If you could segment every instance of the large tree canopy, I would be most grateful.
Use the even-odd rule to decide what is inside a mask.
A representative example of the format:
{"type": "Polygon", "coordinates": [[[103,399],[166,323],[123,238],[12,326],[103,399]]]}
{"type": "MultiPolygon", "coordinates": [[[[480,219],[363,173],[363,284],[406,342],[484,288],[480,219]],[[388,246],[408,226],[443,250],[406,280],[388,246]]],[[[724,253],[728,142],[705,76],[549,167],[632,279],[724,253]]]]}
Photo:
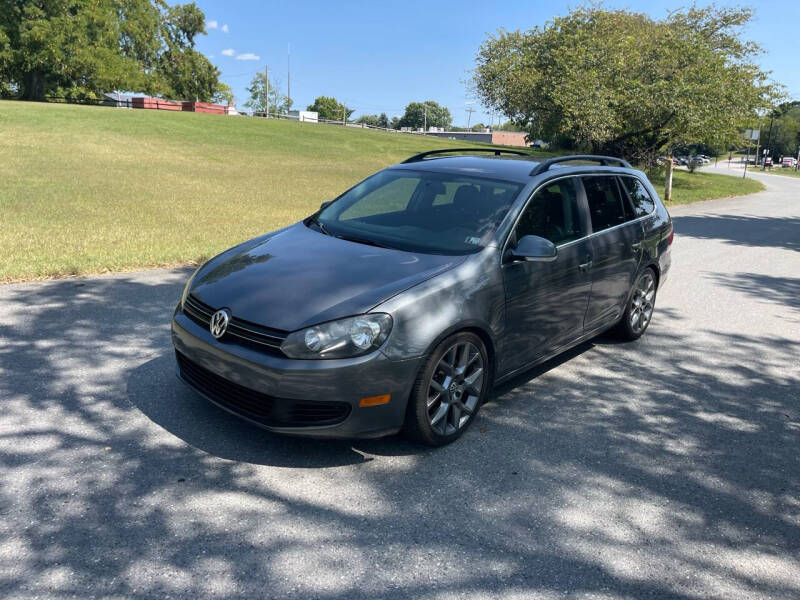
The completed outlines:
{"type": "Polygon", "coordinates": [[[652,20],[648,15],[588,6],[528,31],[501,32],[485,41],[478,52],[473,86],[485,105],[501,112],[528,131],[530,136],[647,161],[674,145],[693,142],[718,144],[737,139],[738,127],[772,104],[777,91],[753,60],[760,51],[758,46],[741,38],[741,29],[753,15],[749,8],[692,8],[671,13],[664,21],[652,20]]]}
{"type": "Polygon", "coordinates": [[[217,90],[219,72],[206,57],[194,49],[195,37],[205,33],[204,14],[194,3],[169,6],[162,0],[0,0],[0,94],[32,100],[61,96],[77,99],[98,97],[104,92],[119,90],[138,91],[181,99],[209,101],[217,90]]]}
{"type": "Polygon", "coordinates": [[[448,108],[440,105],[437,102],[430,100],[423,102],[414,102],[410,103],[406,106],[405,111],[399,122],[400,127],[422,128],[427,124],[428,127],[439,127],[447,129],[451,127],[452,123],[452,117],[448,108]]]}

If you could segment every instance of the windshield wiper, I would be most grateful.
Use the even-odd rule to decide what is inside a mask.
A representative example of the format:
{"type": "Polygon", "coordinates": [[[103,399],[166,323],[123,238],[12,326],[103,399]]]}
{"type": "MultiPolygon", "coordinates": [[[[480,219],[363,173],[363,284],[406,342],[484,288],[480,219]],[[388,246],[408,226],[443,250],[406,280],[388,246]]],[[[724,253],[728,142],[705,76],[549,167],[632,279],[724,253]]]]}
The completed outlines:
{"type": "Polygon", "coordinates": [[[381,248],[396,249],[391,246],[377,242],[373,240],[361,238],[345,235],[334,235],[339,239],[381,248]]]}
{"type": "Polygon", "coordinates": [[[322,233],[329,236],[333,236],[333,234],[329,232],[322,222],[321,222],[316,214],[310,217],[308,221],[309,224],[315,224],[322,233]]]}

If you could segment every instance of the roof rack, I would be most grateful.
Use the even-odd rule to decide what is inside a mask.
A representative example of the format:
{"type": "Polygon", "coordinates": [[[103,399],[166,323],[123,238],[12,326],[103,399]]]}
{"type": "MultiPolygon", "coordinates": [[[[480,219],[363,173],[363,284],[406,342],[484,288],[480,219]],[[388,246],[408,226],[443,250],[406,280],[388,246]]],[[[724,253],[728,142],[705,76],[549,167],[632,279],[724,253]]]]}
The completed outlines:
{"type": "Polygon", "coordinates": [[[492,153],[496,156],[503,154],[509,154],[530,157],[530,153],[515,150],[486,148],[450,148],[442,149],[432,150],[416,154],[403,161],[403,164],[410,163],[419,162],[430,156],[458,152],[483,153],[492,153]]]}
{"type": "Polygon", "coordinates": [[[621,158],[601,155],[567,155],[546,160],[539,164],[531,171],[530,175],[533,176],[543,173],[549,170],[551,166],[559,163],[578,160],[598,162],[602,166],[608,166],[609,162],[615,163],[624,168],[633,168],[628,162],[621,158]]]}

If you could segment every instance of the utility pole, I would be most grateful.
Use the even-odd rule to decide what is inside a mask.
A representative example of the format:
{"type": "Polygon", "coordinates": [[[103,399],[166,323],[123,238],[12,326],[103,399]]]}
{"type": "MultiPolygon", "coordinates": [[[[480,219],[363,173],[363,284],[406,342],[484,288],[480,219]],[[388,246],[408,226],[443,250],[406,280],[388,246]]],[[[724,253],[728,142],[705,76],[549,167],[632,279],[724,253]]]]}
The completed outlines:
{"type": "Polygon", "coordinates": [[[471,106],[467,108],[466,111],[468,114],[468,120],[467,129],[470,129],[471,115],[474,111],[475,113],[475,109],[471,106]]]}
{"type": "MultiPolygon", "coordinates": [[[[756,147],[754,157],[754,167],[758,165],[759,152],[760,144],[760,132],[761,128],[760,123],[760,121],[758,125],[759,129],[757,130],[757,134],[756,147]]],[[[749,153],[749,149],[748,147],[748,151],[749,153]]]]}
{"type": "Polygon", "coordinates": [[[269,88],[268,67],[269,66],[265,65],[265,99],[266,117],[269,118],[269,88]]]}
{"type": "Polygon", "coordinates": [[[667,156],[667,167],[665,179],[665,202],[668,203],[671,201],[672,195],[673,166],[672,157],[672,153],[670,152],[667,156]]]}
{"type": "Polygon", "coordinates": [[[762,171],[766,171],[766,158],[768,154],[771,149],[771,142],[772,130],[774,122],[774,117],[772,117],[770,123],[770,127],[768,133],[767,143],[765,147],[764,157],[762,161],[762,171]]]}
{"type": "Polygon", "coordinates": [[[287,43],[287,104],[287,112],[291,107],[291,91],[290,84],[291,79],[290,72],[290,44],[287,43]]]}
{"type": "MultiPolygon", "coordinates": [[[[752,131],[748,138],[747,152],[746,154],[745,165],[743,175],[743,179],[745,179],[747,171],[747,169],[749,161],[749,156],[752,139],[752,131]]],[[[758,135],[760,136],[760,131],[758,135]]]]}
{"type": "Polygon", "coordinates": [[[425,104],[424,107],[424,122],[423,133],[424,135],[427,131],[427,104],[425,104]]]}

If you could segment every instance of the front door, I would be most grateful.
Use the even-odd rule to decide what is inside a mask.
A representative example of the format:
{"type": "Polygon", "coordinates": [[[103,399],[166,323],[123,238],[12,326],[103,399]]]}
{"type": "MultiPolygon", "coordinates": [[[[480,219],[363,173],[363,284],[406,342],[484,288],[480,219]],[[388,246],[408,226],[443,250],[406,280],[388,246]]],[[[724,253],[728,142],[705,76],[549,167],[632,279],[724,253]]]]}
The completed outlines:
{"type": "Polygon", "coordinates": [[[589,267],[592,261],[591,242],[586,236],[586,216],[578,201],[578,183],[575,178],[562,178],[549,184],[537,191],[524,210],[508,242],[508,247],[513,247],[520,238],[526,235],[535,235],[551,240],[558,248],[557,259],[549,262],[504,262],[503,270],[506,304],[506,333],[504,337],[504,372],[510,372],[547,355],[581,336],[590,292],[591,278],[589,267]]]}
{"type": "Polygon", "coordinates": [[[642,221],[634,220],[636,216],[621,191],[616,176],[586,176],[582,178],[592,226],[592,251],[593,257],[591,294],[584,326],[586,333],[612,324],[620,317],[637,273],[641,254],[641,245],[643,238],[642,221]]]}

